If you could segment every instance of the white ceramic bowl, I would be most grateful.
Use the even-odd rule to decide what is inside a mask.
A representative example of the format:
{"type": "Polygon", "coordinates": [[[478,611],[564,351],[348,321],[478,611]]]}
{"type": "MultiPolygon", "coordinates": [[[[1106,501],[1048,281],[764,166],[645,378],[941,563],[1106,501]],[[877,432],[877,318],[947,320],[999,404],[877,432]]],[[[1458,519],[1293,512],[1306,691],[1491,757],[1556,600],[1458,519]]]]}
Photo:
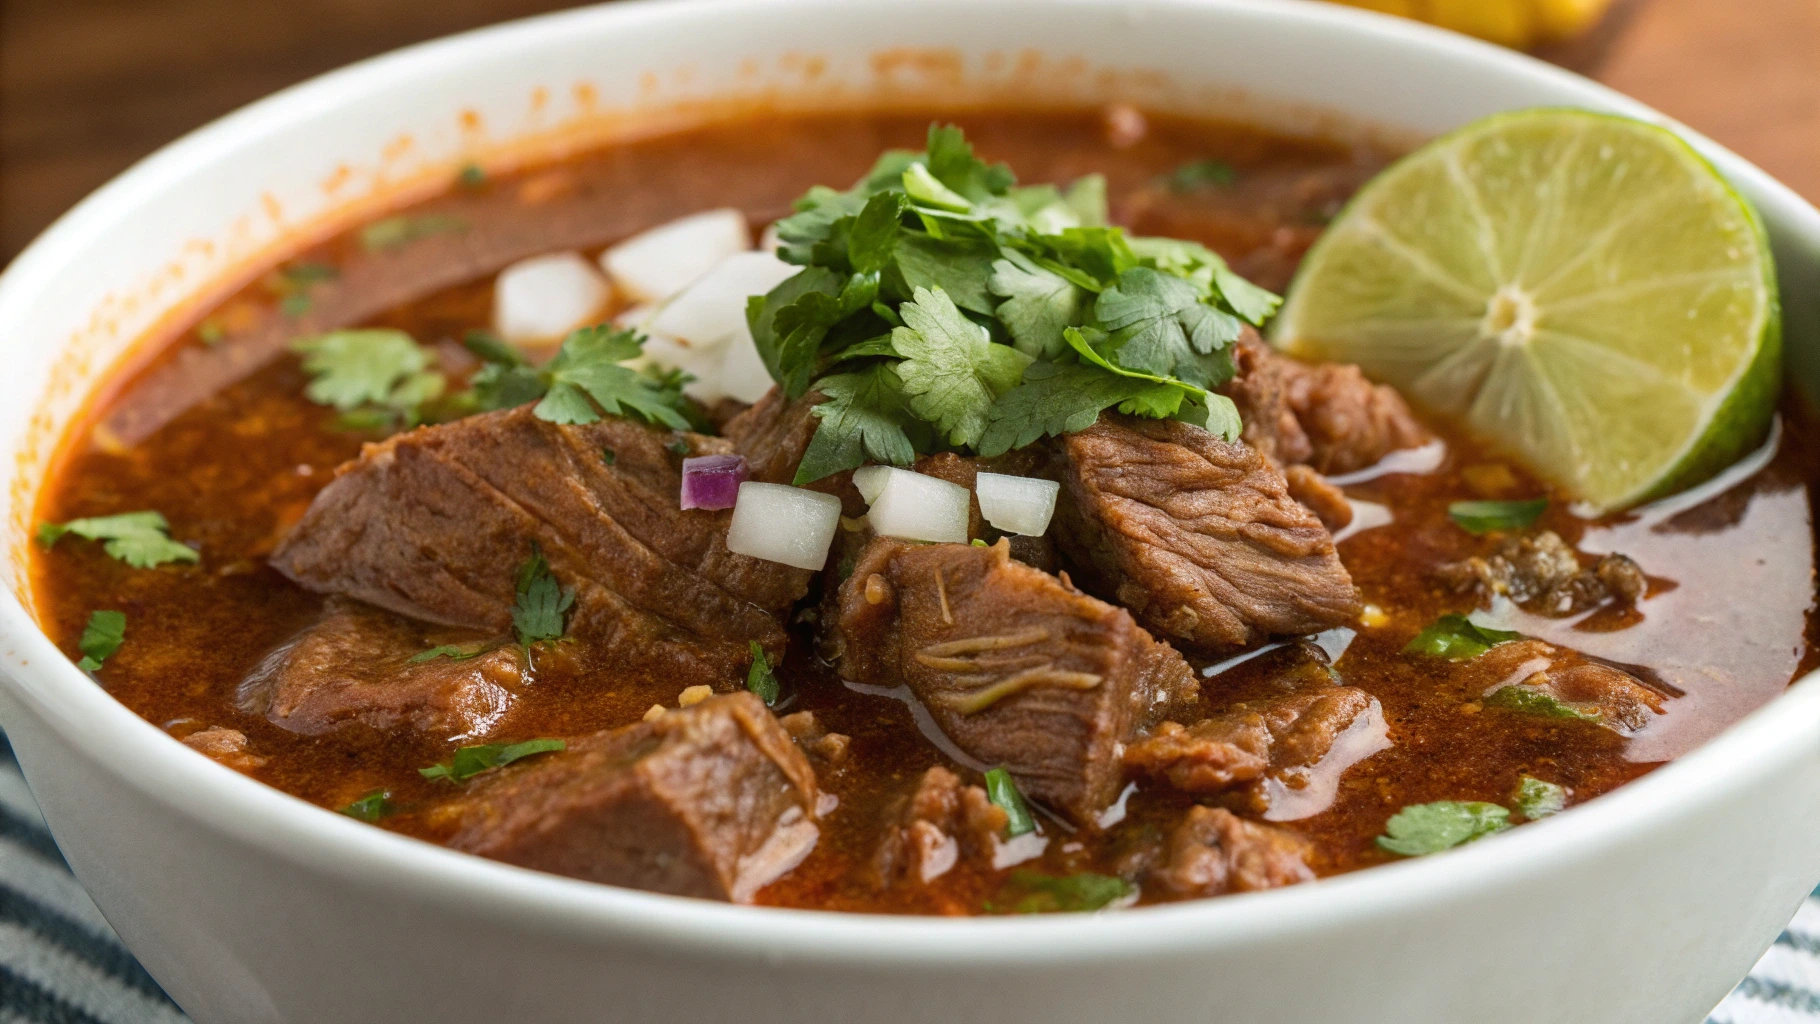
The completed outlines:
{"type": "MultiPolygon", "coordinates": [[[[364,63],[275,96],[169,146],[84,202],[35,243],[0,279],[0,475],[5,481],[8,594],[0,604],[0,715],[61,847],[109,919],[170,994],[200,1021],[560,1022],[585,1020],[1030,1022],[1207,1019],[1258,1022],[1696,1022],[1743,976],[1820,874],[1820,686],[1810,679],[1695,753],[1586,807],[1464,850],[1275,892],[1107,915],[975,920],[913,920],[732,907],[584,884],[451,853],[314,808],[211,763],[112,701],[45,640],[30,618],[25,563],[32,504],[57,435],[88,391],[152,322],[220,283],[250,257],[438,178],[470,154],[500,159],[635,129],[658,109],[683,118],[750,102],[967,101],[1020,93],[1055,102],[1124,98],[1177,107],[1247,112],[1298,128],[1364,123],[1425,136],[1504,108],[1565,103],[1658,119],[1652,111],[1567,73],[1459,37],[1341,8],[1291,2],[952,0],[710,0],[587,9],[477,32],[364,63]]],[[[1820,214],[1734,155],[1693,138],[1764,212],[1781,262],[1791,366],[1811,383],[1820,347],[1815,291],[1820,214]]]]}

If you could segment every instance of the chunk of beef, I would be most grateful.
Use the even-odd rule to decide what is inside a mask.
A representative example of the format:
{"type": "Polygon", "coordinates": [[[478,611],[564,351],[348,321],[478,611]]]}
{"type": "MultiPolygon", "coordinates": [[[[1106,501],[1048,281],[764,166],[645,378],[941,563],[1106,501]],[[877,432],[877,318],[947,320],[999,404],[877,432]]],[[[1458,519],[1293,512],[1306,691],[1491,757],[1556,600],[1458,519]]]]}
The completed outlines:
{"type": "MultiPolygon", "coordinates": [[[[414,431],[366,447],[358,459],[343,466],[271,557],[273,566],[308,589],[347,596],[423,621],[502,634],[512,629],[516,569],[540,547],[561,584],[576,591],[568,631],[621,669],[725,688],[735,686],[750,659],[747,642],[756,639],[772,658],[781,656],[785,638],[778,619],[807,590],[808,573],[729,552],[724,542],[731,511],[679,510],[680,456],[665,447],[679,436],[612,416],[589,425],[563,426],[537,419],[528,405],[414,431]]],[[[680,435],[695,455],[729,450],[723,439],[680,435]]]]}
{"type": "Polygon", "coordinates": [[[1274,774],[1310,767],[1326,757],[1342,734],[1374,706],[1368,693],[1352,687],[1328,686],[1235,705],[1230,710],[1187,727],[1175,722],[1163,722],[1147,737],[1129,746],[1123,760],[1131,770],[1165,780],[1176,788],[1193,793],[1212,793],[1274,774]]]}
{"type": "Polygon", "coordinates": [[[1604,554],[1590,567],[1583,567],[1579,555],[1554,532],[1545,530],[1534,535],[1506,537],[1488,557],[1475,556],[1440,566],[1436,574],[1458,592],[1472,592],[1487,600],[1495,596],[1505,596],[1529,610],[1543,615],[1568,616],[1611,601],[1633,605],[1647,593],[1647,580],[1637,563],[1623,554],[1604,554]]]}
{"type": "Polygon", "coordinates": [[[1009,823],[1006,811],[991,803],[981,786],[965,786],[953,772],[939,766],[930,768],[919,780],[916,789],[895,807],[873,862],[879,884],[887,886],[909,881],[928,882],[942,876],[963,860],[991,865],[1000,835],[1009,823]]]}
{"type": "Polygon", "coordinates": [[[1501,644],[1468,663],[1469,685],[1482,688],[1485,704],[1518,712],[1561,718],[1584,718],[1621,734],[1630,734],[1646,726],[1653,715],[1665,713],[1664,695],[1624,668],[1541,640],[1530,639],[1501,644]]]}
{"type": "Polygon", "coordinates": [[[181,740],[185,745],[237,771],[249,772],[266,764],[269,759],[253,752],[246,736],[238,730],[218,726],[202,729],[184,736],[181,740]]]}
{"type": "Polygon", "coordinates": [[[745,692],[719,696],[632,726],[569,740],[567,749],[477,778],[452,808],[460,821],[450,847],[525,867],[613,885],[737,902],[750,902],[757,891],[798,865],[816,843],[819,794],[813,770],[757,696],[745,692]]]}
{"type": "Polygon", "coordinates": [[[484,737],[507,716],[529,676],[525,651],[497,637],[419,623],[356,601],[334,598],[327,603],[322,619],[268,656],[240,686],[237,700],[242,711],[264,717],[280,727],[306,735],[320,735],[356,724],[384,732],[407,727],[442,740],[484,737]],[[412,662],[414,657],[441,645],[458,646],[463,657],[412,662]]]}
{"type": "Polygon", "coordinates": [[[1280,828],[1247,821],[1224,809],[1195,806],[1169,836],[1167,859],[1161,868],[1153,871],[1149,878],[1176,898],[1194,898],[1268,889],[1310,881],[1316,877],[1307,862],[1312,850],[1302,838],[1280,828]]]}
{"type": "Polygon", "coordinates": [[[1291,465],[1284,468],[1286,487],[1291,497],[1315,513],[1325,527],[1336,532],[1351,524],[1354,514],[1352,506],[1342,491],[1313,469],[1305,465],[1291,465]]]}
{"type": "Polygon", "coordinates": [[[759,401],[728,421],[721,430],[722,436],[747,458],[750,479],[764,482],[788,484],[792,481],[803,456],[820,423],[812,410],[821,397],[816,392],[797,400],[788,399],[780,388],[773,387],[759,401]]]}
{"type": "Polygon", "coordinates": [[[1283,465],[1305,464],[1324,474],[1341,474],[1369,467],[1391,452],[1428,443],[1434,439],[1393,388],[1372,384],[1355,365],[1334,363],[1305,363],[1282,355],[1250,331],[1234,348],[1235,377],[1220,390],[1236,403],[1243,422],[1242,439],[1283,465]]]}
{"type": "Polygon", "coordinates": [[[1311,511],[1290,497],[1282,472],[1252,447],[1224,442],[1201,428],[1176,421],[1142,420],[1108,414],[1090,428],[1062,438],[1063,484],[1054,531],[1062,550],[1082,571],[1087,587],[1124,605],[1145,625],[1168,638],[1185,641],[1209,653],[1233,652],[1275,635],[1313,633],[1355,619],[1360,605],[1350,577],[1338,558],[1331,535],[1311,511]]]}
{"type": "Polygon", "coordinates": [[[1082,594],[1055,577],[1010,559],[1009,546],[921,545],[880,538],[869,547],[839,593],[839,666],[844,678],[866,683],[907,685],[954,744],[981,763],[1006,766],[1026,793],[1050,803],[1077,821],[1086,823],[1115,797],[1121,784],[1118,746],[1161,706],[1191,698],[1196,688],[1188,666],[1175,651],[1153,639],[1123,610],[1082,594]]]}

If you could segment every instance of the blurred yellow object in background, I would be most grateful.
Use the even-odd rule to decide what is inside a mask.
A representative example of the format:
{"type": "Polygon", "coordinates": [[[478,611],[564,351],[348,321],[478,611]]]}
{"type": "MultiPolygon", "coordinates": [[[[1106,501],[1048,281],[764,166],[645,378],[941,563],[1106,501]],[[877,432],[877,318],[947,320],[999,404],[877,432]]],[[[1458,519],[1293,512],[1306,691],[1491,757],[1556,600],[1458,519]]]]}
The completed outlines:
{"type": "Polygon", "coordinates": [[[1611,5],[1612,0],[1337,0],[1349,5],[1407,17],[1464,33],[1504,45],[1522,49],[1569,39],[1591,28],[1611,5]]]}

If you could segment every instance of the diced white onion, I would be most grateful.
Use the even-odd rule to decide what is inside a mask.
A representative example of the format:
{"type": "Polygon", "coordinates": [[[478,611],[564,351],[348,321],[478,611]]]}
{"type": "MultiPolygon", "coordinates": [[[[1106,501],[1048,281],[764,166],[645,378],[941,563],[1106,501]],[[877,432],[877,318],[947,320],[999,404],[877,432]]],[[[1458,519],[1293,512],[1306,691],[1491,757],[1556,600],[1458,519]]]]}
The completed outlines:
{"type": "Polygon", "coordinates": [[[765,227],[761,234],[757,248],[766,252],[774,253],[781,247],[782,242],[778,232],[777,223],[773,222],[765,227]]]}
{"type": "Polygon", "coordinates": [[[664,304],[646,325],[649,331],[685,341],[696,347],[711,348],[724,345],[746,326],[747,301],[750,296],[763,295],[801,269],[764,252],[742,252],[722,260],[664,304]]]}
{"type": "Polygon", "coordinates": [[[504,268],[496,278],[494,296],[494,326],[500,335],[516,343],[533,343],[557,340],[578,327],[594,323],[611,296],[611,285],[587,259],[575,252],[557,252],[520,261],[504,268]]]}
{"type": "Polygon", "coordinates": [[[721,368],[722,354],[719,350],[701,350],[665,336],[653,334],[648,335],[643,348],[646,360],[666,369],[680,369],[694,376],[695,380],[684,386],[685,394],[705,404],[711,404],[724,397],[721,368]]]}
{"type": "Polygon", "coordinates": [[[728,256],[751,249],[751,240],[743,213],[734,209],[716,209],[680,218],[648,230],[619,243],[602,254],[601,265],[615,284],[636,302],[657,302],[677,293],[728,256]]]}
{"type": "Polygon", "coordinates": [[[966,488],[938,478],[892,467],[884,467],[884,481],[870,507],[868,518],[874,530],[881,535],[921,541],[956,543],[967,543],[970,512],[970,493],[966,488]]]}
{"type": "Polygon", "coordinates": [[[985,472],[979,472],[975,488],[983,518],[1002,532],[1029,536],[1040,536],[1046,532],[1053,515],[1060,486],[1057,481],[985,472]]]}
{"type": "Polygon", "coordinates": [[[874,465],[857,468],[853,474],[853,483],[868,505],[876,501],[885,484],[888,474],[893,467],[874,465]]]}
{"type": "Polygon", "coordinates": [[[818,570],[825,565],[832,540],[838,527],[842,507],[840,499],[832,495],[785,485],[748,481],[740,484],[726,542],[729,551],[803,569],[818,570]]]}
{"type": "Polygon", "coordinates": [[[774,383],[758,352],[749,330],[743,324],[725,348],[720,369],[720,384],[726,396],[748,403],[756,403],[771,390],[774,383]]]}
{"type": "Polygon", "coordinates": [[[621,328],[632,328],[643,330],[651,319],[656,315],[660,308],[657,304],[649,303],[644,303],[624,309],[613,318],[614,324],[621,328]]]}

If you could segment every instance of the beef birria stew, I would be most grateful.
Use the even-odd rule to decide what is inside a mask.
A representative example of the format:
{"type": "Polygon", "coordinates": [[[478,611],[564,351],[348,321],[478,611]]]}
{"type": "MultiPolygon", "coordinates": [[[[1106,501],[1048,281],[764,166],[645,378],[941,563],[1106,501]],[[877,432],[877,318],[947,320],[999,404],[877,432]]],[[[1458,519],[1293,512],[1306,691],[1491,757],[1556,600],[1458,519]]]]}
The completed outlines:
{"type": "Polygon", "coordinates": [[[247,776],[377,827],[522,867],[655,892],[800,908],[956,915],[1111,909],[1285,886],[1480,841],[1594,799],[1712,737],[1812,667],[1814,420],[1781,390],[1773,272],[1749,207],[1661,130],[1556,111],[1500,119],[1408,155],[1117,106],[1105,109],[764,115],[646,137],[506,174],[464,167],[442,195],[300,250],[198,317],[108,388],[71,433],[40,501],[34,587],[44,628],[106,691],[186,745],[247,776]],[[1632,218],[1642,201],[1692,213],[1632,218]]]}

